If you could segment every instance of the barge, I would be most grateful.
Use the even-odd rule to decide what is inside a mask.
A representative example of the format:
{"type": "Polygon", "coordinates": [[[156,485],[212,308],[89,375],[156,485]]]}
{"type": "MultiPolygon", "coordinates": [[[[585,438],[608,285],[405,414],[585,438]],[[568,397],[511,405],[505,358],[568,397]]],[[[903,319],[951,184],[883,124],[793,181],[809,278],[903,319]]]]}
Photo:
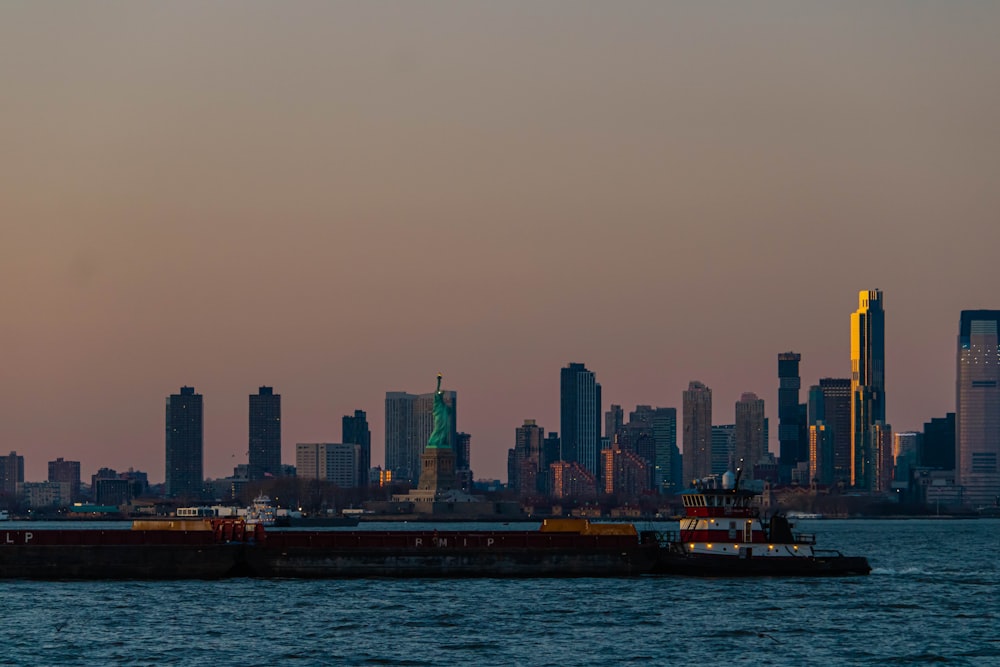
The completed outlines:
{"type": "Polygon", "coordinates": [[[331,578],[346,577],[618,577],[652,573],[659,547],[653,542],[641,540],[633,525],[591,524],[585,520],[550,520],[536,531],[267,531],[262,524],[247,524],[241,519],[205,519],[197,520],[135,521],[131,530],[0,530],[0,578],[49,579],[216,579],[235,577],[331,578]]]}

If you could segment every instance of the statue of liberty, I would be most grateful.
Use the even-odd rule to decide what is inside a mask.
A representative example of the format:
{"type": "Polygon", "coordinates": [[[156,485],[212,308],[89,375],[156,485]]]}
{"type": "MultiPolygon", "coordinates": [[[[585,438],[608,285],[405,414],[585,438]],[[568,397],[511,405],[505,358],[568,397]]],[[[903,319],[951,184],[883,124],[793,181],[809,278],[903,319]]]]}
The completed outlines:
{"type": "Polygon", "coordinates": [[[437,379],[437,387],[433,401],[433,430],[427,444],[427,449],[452,449],[451,436],[453,417],[453,408],[445,403],[444,394],[441,388],[442,374],[438,372],[437,379]]]}

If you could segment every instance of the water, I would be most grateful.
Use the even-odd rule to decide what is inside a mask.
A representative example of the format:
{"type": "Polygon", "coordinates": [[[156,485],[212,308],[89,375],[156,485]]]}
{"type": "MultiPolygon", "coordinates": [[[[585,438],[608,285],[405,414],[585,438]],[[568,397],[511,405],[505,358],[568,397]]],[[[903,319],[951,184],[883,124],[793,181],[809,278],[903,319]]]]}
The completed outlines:
{"type": "Polygon", "coordinates": [[[540,580],[238,580],[215,582],[0,582],[0,665],[451,665],[665,665],[682,664],[769,665],[1000,664],[1000,519],[965,520],[801,521],[798,529],[816,533],[821,547],[837,548],[849,555],[867,555],[874,569],[870,576],[835,579],[702,579],[668,578],[540,580]]]}

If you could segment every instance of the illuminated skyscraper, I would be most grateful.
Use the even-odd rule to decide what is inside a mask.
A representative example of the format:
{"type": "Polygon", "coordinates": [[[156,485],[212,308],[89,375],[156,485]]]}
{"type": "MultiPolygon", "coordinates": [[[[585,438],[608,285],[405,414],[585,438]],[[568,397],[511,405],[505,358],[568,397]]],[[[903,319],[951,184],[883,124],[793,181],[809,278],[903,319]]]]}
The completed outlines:
{"type": "Polygon", "coordinates": [[[961,312],[957,357],[956,418],[956,483],[964,487],[964,503],[974,507],[994,504],[1000,497],[1000,391],[1000,310],[974,310],[961,312]]]}
{"type": "Polygon", "coordinates": [[[561,460],[568,462],[578,462],[589,472],[597,478],[600,474],[598,457],[601,425],[601,386],[597,383],[595,374],[580,363],[571,363],[560,371],[560,412],[561,460]]]}
{"type": "Polygon", "coordinates": [[[249,470],[252,479],[262,479],[266,477],[278,477],[281,473],[281,394],[274,394],[272,387],[261,386],[257,395],[249,395],[249,470]]]}
{"type": "Polygon", "coordinates": [[[709,476],[712,472],[712,393],[710,388],[697,381],[691,381],[688,390],[683,392],[683,484],[686,489],[693,481],[709,476]]]}
{"type": "Polygon", "coordinates": [[[885,423],[885,316],[881,289],[859,292],[859,308],[851,316],[851,351],[852,373],[851,383],[852,403],[851,462],[851,486],[864,491],[875,491],[879,485],[877,475],[878,468],[875,426],[877,422],[885,423]]]}
{"type": "Polygon", "coordinates": [[[201,496],[203,491],[203,396],[195,393],[194,387],[182,387],[179,394],[169,395],[166,405],[166,463],[165,487],[167,497],[182,497],[197,498],[201,496]]]}

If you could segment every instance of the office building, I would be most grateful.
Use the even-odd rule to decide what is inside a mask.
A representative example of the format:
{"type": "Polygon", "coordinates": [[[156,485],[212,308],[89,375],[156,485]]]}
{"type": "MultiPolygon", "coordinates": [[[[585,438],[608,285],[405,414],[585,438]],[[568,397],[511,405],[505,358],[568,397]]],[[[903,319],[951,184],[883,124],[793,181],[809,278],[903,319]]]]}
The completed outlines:
{"type": "Polygon", "coordinates": [[[614,443],[624,425],[624,417],[623,408],[619,405],[613,403],[605,414],[605,437],[609,443],[614,443]]]}
{"type": "Polygon", "coordinates": [[[650,488],[649,481],[651,477],[648,462],[635,452],[622,449],[620,446],[613,446],[609,449],[602,451],[603,479],[603,493],[610,495],[617,495],[620,500],[634,499],[640,495],[648,492],[650,488]]]}
{"type": "Polygon", "coordinates": [[[847,378],[822,378],[819,385],[823,395],[824,422],[832,443],[833,467],[833,484],[850,485],[851,465],[851,435],[852,431],[851,410],[851,380],[847,378]]]}
{"type": "Polygon", "coordinates": [[[825,486],[832,485],[834,478],[834,451],[832,432],[822,420],[818,420],[809,426],[809,444],[810,448],[809,469],[809,481],[825,486]]]}
{"type": "Polygon", "coordinates": [[[883,295],[880,289],[859,292],[859,308],[851,316],[851,359],[852,369],[851,388],[852,400],[851,461],[851,486],[862,491],[875,491],[879,485],[877,471],[879,465],[875,429],[876,422],[885,423],[885,319],[883,295]]]}
{"type": "Polygon", "coordinates": [[[361,445],[352,443],[296,443],[296,476],[301,479],[312,479],[331,483],[341,488],[354,488],[367,484],[367,474],[362,479],[360,472],[361,445]]]}
{"type": "Polygon", "coordinates": [[[919,443],[917,462],[917,466],[943,470],[956,470],[956,413],[946,413],[945,417],[937,417],[924,424],[922,437],[919,443]]]}
{"type": "Polygon", "coordinates": [[[972,507],[989,506],[1000,502],[1000,405],[1000,310],[968,310],[961,313],[957,355],[956,410],[956,483],[964,489],[964,503],[972,507]]]}
{"type": "Polygon", "coordinates": [[[185,386],[180,389],[180,393],[170,395],[166,402],[166,469],[165,492],[168,497],[179,498],[200,498],[203,491],[203,396],[195,393],[194,388],[185,386]]]}
{"type": "Polygon", "coordinates": [[[691,381],[688,390],[683,392],[683,484],[686,489],[696,480],[709,476],[712,472],[713,463],[712,448],[712,390],[699,381],[691,381]]]}
{"type": "Polygon", "coordinates": [[[601,415],[601,386],[597,383],[595,374],[580,363],[570,363],[560,371],[560,422],[561,448],[560,459],[567,462],[578,462],[596,478],[600,474],[598,455],[600,445],[601,415]]]}
{"type": "Polygon", "coordinates": [[[799,369],[801,355],[794,352],[787,352],[778,354],[778,375],[779,379],[778,400],[778,410],[779,426],[778,430],[779,450],[779,478],[786,483],[791,480],[791,471],[799,462],[806,460],[800,440],[802,429],[799,410],[799,394],[801,383],[799,369]]]}
{"type": "MultiPolygon", "coordinates": [[[[767,444],[765,440],[765,409],[764,400],[759,398],[753,393],[743,393],[740,400],[735,403],[734,466],[744,468],[744,475],[752,470],[754,465],[762,459],[767,449],[767,444]]],[[[795,443],[798,448],[798,440],[796,436],[795,443]]]]}
{"type": "Polygon", "coordinates": [[[358,477],[361,485],[366,485],[369,478],[369,470],[371,466],[371,434],[365,410],[355,410],[353,415],[342,416],[342,443],[359,445],[360,449],[358,477]]]}
{"type": "Polygon", "coordinates": [[[549,484],[551,497],[559,499],[588,500],[595,500],[597,493],[596,476],[577,462],[560,461],[551,463],[549,473],[550,479],[549,484]]]}
{"type": "Polygon", "coordinates": [[[653,476],[653,488],[663,494],[672,494],[681,489],[679,475],[674,474],[675,469],[679,472],[680,452],[677,446],[677,408],[656,408],[653,415],[652,427],[655,446],[655,454],[653,476]]]}
{"type": "MultiPolygon", "coordinates": [[[[727,471],[734,470],[739,466],[740,462],[736,458],[736,428],[734,423],[724,425],[713,425],[711,429],[711,448],[712,454],[711,475],[722,477],[727,471]]],[[[752,479],[752,462],[746,461],[745,478],[752,479]]]]}
{"type": "Polygon", "coordinates": [[[261,479],[281,476],[281,395],[273,393],[273,387],[261,386],[257,395],[249,395],[249,426],[248,431],[249,473],[251,479],[261,479]]]}

